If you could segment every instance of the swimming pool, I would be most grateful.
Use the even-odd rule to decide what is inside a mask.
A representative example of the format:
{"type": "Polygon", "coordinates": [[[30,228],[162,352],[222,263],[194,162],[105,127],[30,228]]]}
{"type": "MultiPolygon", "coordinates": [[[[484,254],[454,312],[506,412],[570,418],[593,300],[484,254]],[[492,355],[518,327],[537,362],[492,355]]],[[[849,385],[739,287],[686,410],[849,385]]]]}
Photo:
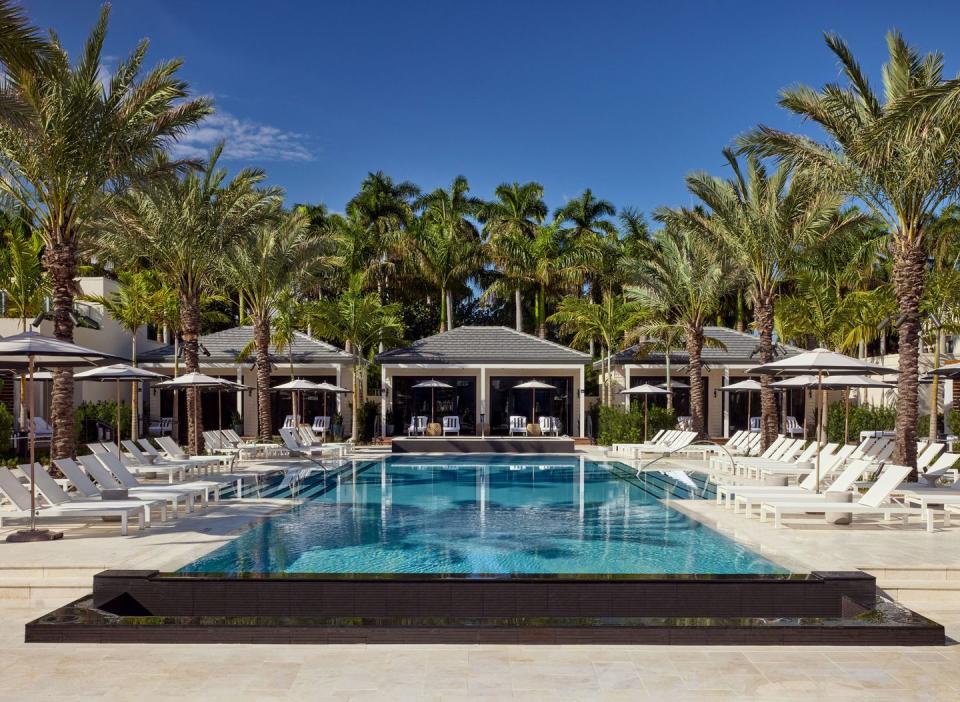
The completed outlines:
{"type": "Polygon", "coordinates": [[[576,457],[474,456],[443,457],[394,456],[377,461],[355,461],[338,471],[300,475],[292,487],[289,476],[282,483],[305,501],[289,512],[263,520],[229,543],[181,569],[180,573],[273,573],[566,574],[729,573],[757,574],[786,573],[785,569],[702,524],[662,504],[661,498],[711,497],[702,477],[677,471],[645,474],[640,480],[626,465],[614,462],[595,462],[576,457]]]}

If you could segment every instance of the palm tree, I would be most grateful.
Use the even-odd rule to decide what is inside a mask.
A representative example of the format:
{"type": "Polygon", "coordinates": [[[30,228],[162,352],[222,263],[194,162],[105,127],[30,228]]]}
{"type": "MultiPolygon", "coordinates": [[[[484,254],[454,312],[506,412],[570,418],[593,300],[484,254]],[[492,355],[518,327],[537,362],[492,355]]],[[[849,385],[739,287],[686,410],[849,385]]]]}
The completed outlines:
{"type": "Polygon", "coordinates": [[[627,332],[637,325],[643,312],[642,307],[638,303],[625,301],[621,294],[605,294],[599,304],[578,296],[566,296],[560,301],[556,312],[550,316],[549,321],[558,324],[561,332],[572,335],[571,345],[583,348],[589,346],[590,340],[601,339],[604,348],[602,372],[605,378],[601,403],[608,407],[613,405],[613,387],[610,381],[612,374],[612,358],[616,351],[620,349],[627,332]]]}
{"type": "MultiPolygon", "coordinates": [[[[120,272],[117,276],[120,288],[109,297],[96,295],[83,297],[84,299],[100,304],[105,310],[131,337],[131,365],[137,366],[137,333],[140,328],[152,322],[157,312],[158,297],[152,276],[143,272],[120,272]]],[[[138,425],[138,383],[131,383],[131,438],[139,438],[138,425]]]]}
{"type": "Polygon", "coordinates": [[[365,362],[375,351],[377,344],[382,343],[387,346],[399,345],[403,336],[403,325],[400,314],[401,306],[397,303],[384,305],[376,292],[364,292],[362,277],[354,276],[351,280],[348,288],[336,299],[318,301],[312,304],[309,314],[311,323],[321,336],[341,341],[354,358],[352,381],[353,400],[352,405],[351,426],[354,438],[359,437],[358,414],[366,368],[365,362]]]}
{"type": "Polygon", "coordinates": [[[627,289],[627,298],[640,304],[654,319],[639,326],[636,333],[645,337],[668,338],[677,331],[684,337],[689,360],[690,408],[693,428],[700,436],[705,430],[702,350],[705,344],[704,328],[721,308],[724,297],[735,283],[734,271],[729,261],[710,240],[702,236],[697,229],[669,225],[652,236],[646,256],[634,262],[632,272],[636,285],[627,289]]]}
{"type": "MultiPolygon", "coordinates": [[[[774,311],[780,285],[806,246],[863,224],[866,218],[855,209],[841,213],[843,197],[828,189],[816,186],[809,178],[791,177],[790,167],[782,165],[769,174],[761,161],[753,156],[747,158],[745,174],[732,151],[725,149],[723,154],[734,175],[728,180],[696,172],[687,177],[687,188],[709,211],[702,208],[661,209],[656,216],[663,221],[698,232],[724,251],[724,255],[740,267],[749,280],[755,327],[759,335],[759,360],[762,365],[773,360],[774,311]]],[[[776,438],[778,431],[776,400],[769,376],[763,376],[761,394],[762,440],[764,447],[776,438]]]]}
{"type": "Polygon", "coordinates": [[[27,319],[33,317],[42,310],[45,298],[49,293],[49,284],[41,262],[44,244],[43,239],[37,231],[27,233],[20,228],[4,232],[6,246],[0,252],[0,288],[4,290],[6,311],[8,315],[20,318],[22,332],[27,330],[27,319]]]}
{"type": "MultiPolygon", "coordinates": [[[[51,46],[30,23],[22,9],[9,0],[0,0],[0,72],[7,74],[17,70],[40,71],[45,61],[51,58],[51,46]]],[[[8,120],[17,121],[24,125],[29,121],[29,108],[19,97],[15,90],[10,89],[5,85],[0,85],[0,121],[8,120]]]]}
{"type": "MultiPolygon", "coordinates": [[[[220,285],[221,273],[213,261],[248,232],[274,217],[281,198],[281,192],[274,188],[258,188],[265,176],[259,169],[245,169],[238,172],[228,182],[226,170],[218,167],[218,160],[222,151],[222,144],[213,151],[208,163],[201,170],[190,172],[180,177],[163,179],[146,188],[133,190],[116,200],[105,222],[100,244],[112,259],[133,264],[146,262],[177,292],[186,372],[199,371],[199,339],[201,328],[201,299],[220,285]]],[[[188,393],[189,446],[195,454],[200,448],[200,421],[193,416],[195,405],[192,388],[188,393]]]]}
{"type": "Polygon", "coordinates": [[[887,226],[893,252],[893,278],[898,306],[899,368],[896,422],[897,461],[915,467],[918,402],[918,361],[921,326],[920,300],[923,294],[928,250],[934,233],[928,228],[940,206],[952,199],[960,186],[957,155],[960,150],[960,111],[956,107],[955,97],[960,81],[943,79],[943,56],[935,53],[922,56],[896,31],[887,34],[889,59],[882,68],[884,95],[877,95],[846,43],[836,34],[826,34],[826,44],[839,60],[847,85],[827,84],[819,91],[802,85],[781,91],[780,106],[818,125],[827,135],[827,142],[762,126],[741,138],[741,147],[756,154],[774,156],[790,161],[804,173],[865,203],[887,226]]]}
{"type": "Polygon", "coordinates": [[[304,283],[314,264],[318,263],[322,254],[322,241],[311,228],[307,213],[301,210],[294,211],[243,232],[226,251],[222,261],[224,277],[243,296],[254,330],[253,338],[258,390],[259,435],[263,441],[269,441],[273,434],[270,391],[270,365],[271,321],[284,297],[304,283]]]}
{"type": "Polygon", "coordinates": [[[502,184],[495,189],[496,201],[484,204],[479,217],[484,226],[491,258],[502,274],[500,288],[513,288],[515,307],[515,329],[523,332],[522,277],[509,248],[499,245],[506,239],[519,236],[531,239],[535,236],[536,230],[546,217],[548,210],[543,198],[543,186],[535,182],[502,184]]]}
{"type": "Polygon", "coordinates": [[[469,220],[478,214],[483,202],[469,194],[469,184],[464,176],[457,176],[448,190],[440,188],[422,196],[415,202],[415,207],[421,214],[411,233],[412,257],[426,282],[439,290],[441,297],[441,331],[454,329],[454,312],[453,289],[462,286],[482,268],[484,260],[477,227],[469,220]]]}
{"type": "MultiPolygon", "coordinates": [[[[110,200],[123,187],[156,163],[152,156],[211,111],[206,98],[187,100],[187,84],[177,77],[180,61],[164,62],[138,80],[147,49],[147,41],[141,42],[126,61],[121,62],[103,86],[102,52],[110,7],[105,6],[76,66],[71,67],[68,56],[56,36],[50,38],[50,57],[38,67],[8,63],[4,103],[14,102],[24,107],[14,115],[0,108],[0,190],[12,196],[33,218],[45,242],[44,266],[49,275],[52,289],[54,334],[60,340],[73,341],[72,313],[79,252],[83,237],[110,200]]],[[[52,415],[54,433],[51,452],[56,459],[75,454],[72,373],[68,368],[54,371],[52,415]]],[[[167,169],[179,165],[165,160],[167,169]]]]}

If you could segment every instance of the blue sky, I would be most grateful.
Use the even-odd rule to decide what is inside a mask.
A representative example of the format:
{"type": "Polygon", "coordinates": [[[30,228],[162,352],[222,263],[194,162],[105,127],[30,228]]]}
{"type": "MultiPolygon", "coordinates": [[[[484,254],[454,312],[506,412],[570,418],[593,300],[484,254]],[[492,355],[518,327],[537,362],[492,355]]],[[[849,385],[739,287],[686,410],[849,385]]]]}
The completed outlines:
{"type": "MultiPolygon", "coordinates": [[[[801,126],[776,107],[777,90],[796,81],[818,86],[837,77],[838,67],[822,41],[823,30],[839,31],[877,82],[885,54],[884,33],[894,26],[923,51],[942,50],[951,76],[960,69],[960,3],[845,2],[473,2],[352,2],[116,0],[106,52],[114,58],[125,55],[142,36],[152,40],[148,63],[179,56],[186,62],[182,73],[196,92],[214,96],[220,114],[190,138],[184,147],[202,153],[221,137],[228,138],[229,166],[259,165],[288,192],[288,202],[323,202],[340,211],[368,170],[381,170],[431,190],[464,173],[476,194],[488,198],[498,182],[536,180],[544,185],[552,208],[590,187],[597,196],[648,212],[659,205],[687,204],[683,176],[694,169],[724,174],[719,149],[759,122],[795,129],[801,126]]],[[[77,52],[101,5],[97,0],[28,0],[24,5],[36,24],[55,28],[70,51],[77,52]]]]}

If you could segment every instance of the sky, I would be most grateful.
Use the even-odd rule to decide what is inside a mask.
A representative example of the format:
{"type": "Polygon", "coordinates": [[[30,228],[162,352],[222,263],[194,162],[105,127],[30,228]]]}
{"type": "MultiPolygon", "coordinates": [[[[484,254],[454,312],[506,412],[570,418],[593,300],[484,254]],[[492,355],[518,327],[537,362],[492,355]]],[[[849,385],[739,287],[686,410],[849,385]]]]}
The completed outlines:
{"type": "MultiPolygon", "coordinates": [[[[805,128],[776,105],[778,90],[798,82],[816,86],[839,79],[837,63],[822,41],[824,30],[843,35],[879,90],[879,71],[886,54],[884,33],[895,27],[919,50],[944,52],[948,76],[960,73],[960,2],[825,1],[785,2],[621,2],[515,1],[452,2],[392,1],[306,2],[290,0],[115,0],[105,52],[109,68],[130,52],[141,38],[151,39],[147,65],[178,57],[193,92],[213,97],[218,112],[181,142],[180,153],[203,156],[220,139],[226,139],[226,164],[232,169],[256,165],[266,170],[271,183],[284,187],[289,203],[323,203],[340,212],[369,171],[383,170],[398,180],[412,180],[426,190],[448,185],[458,173],[467,176],[474,194],[488,199],[500,182],[537,180],[544,186],[548,204],[555,208],[590,187],[596,196],[649,213],[660,205],[689,205],[683,177],[697,169],[726,176],[720,149],[758,123],[796,130],[805,128]]],[[[27,0],[23,4],[36,26],[55,29],[69,52],[78,53],[100,10],[98,0],[27,0]]]]}

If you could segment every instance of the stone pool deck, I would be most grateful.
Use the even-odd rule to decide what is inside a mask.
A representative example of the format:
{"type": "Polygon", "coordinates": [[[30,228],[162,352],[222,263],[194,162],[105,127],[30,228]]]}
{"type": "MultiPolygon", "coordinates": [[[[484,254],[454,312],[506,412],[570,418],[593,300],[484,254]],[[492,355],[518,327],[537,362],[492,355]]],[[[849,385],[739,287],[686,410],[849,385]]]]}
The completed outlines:
{"type": "MultiPolygon", "coordinates": [[[[514,699],[745,700],[878,700],[960,700],[960,645],[931,648],[733,647],[419,645],[268,646],[23,644],[23,624],[72,598],[96,570],[121,567],[174,569],[219,546],[256,519],[290,507],[290,502],[245,500],[225,503],[127,537],[118,537],[114,525],[68,526],[63,541],[44,544],[0,544],[0,573],[51,586],[23,597],[23,587],[0,592],[0,700],[139,700],[156,698],[218,700],[514,699]],[[63,590],[56,590],[56,578],[66,578],[63,590]]],[[[908,567],[918,582],[948,581],[960,571],[960,525],[928,535],[920,526],[907,528],[860,521],[852,527],[828,527],[820,521],[791,522],[782,530],[734,515],[708,502],[684,501],[671,504],[776,560],[800,568],[864,568],[884,578],[902,577],[908,567]]],[[[960,640],[960,598],[952,598],[949,589],[908,605],[946,625],[948,636],[960,640]]]]}

